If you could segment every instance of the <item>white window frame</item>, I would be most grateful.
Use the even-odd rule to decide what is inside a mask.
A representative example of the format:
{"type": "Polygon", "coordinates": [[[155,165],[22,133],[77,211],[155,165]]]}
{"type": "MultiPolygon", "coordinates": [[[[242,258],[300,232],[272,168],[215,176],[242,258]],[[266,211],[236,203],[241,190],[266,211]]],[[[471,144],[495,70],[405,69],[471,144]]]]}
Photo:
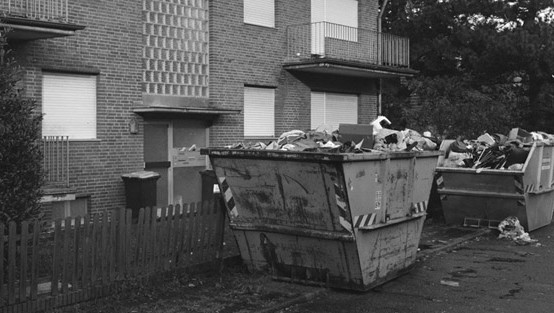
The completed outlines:
{"type": "Polygon", "coordinates": [[[43,115],[42,128],[42,136],[68,136],[70,140],[89,140],[97,138],[97,75],[75,74],[43,72],[42,83],[42,111],[43,115]]]}
{"type": "Polygon", "coordinates": [[[245,86],[244,89],[244,106],[243,110],[244,116],[244,137],[254,137],[258,138],[265,137],[275,137],[275,88],[269,88],[245,86]]]}
{"type": "Polygon", "coordinates": [[[243,0],[244,23],[272,28],[275,28],[275,0],[243,0]]]}
{"type": "Polygon", "coordinates": [[[323,92],[311,92],[311,112],[310,117],[311,125],[311,129],[324,130],[331,132],[338,129],[339,124],[343,123],[348,124],[358,124],[358,103],[359,97],[355,94],[347,94],[323,92]]]}

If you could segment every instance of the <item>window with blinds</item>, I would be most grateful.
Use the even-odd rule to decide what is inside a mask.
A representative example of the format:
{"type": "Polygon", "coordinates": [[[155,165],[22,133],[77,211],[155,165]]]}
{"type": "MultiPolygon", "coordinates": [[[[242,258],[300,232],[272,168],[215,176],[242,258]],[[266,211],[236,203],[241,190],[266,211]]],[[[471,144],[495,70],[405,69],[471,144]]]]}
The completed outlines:
{"type": "Polygon", "coordinates": [[[331,131],[337,130],[340,123],[357,124],[358,122],[358,96],[349,94],[340,94],[321,92],[311,92],[311,128],[315,129],[331,131]]]}
{"type": "Polygon", "coordinates": [[[96,139],[96,110],[97,102],[96,98],[97,86],[97,76],[93,75],[43,73],[42,92],[42,111],[43,115],[42,128],[42,136],[69,136],[70,139],[96,139]]]}
{"type": "Polygon", "coordinates": [[[275,89],[269,88],[245,87],[244,90],[244,137],[274,137],[275,121],[275,89]]]}
{"type": "Polygon", "coordinates": [[[274,0],[244,0],[244,23],[258,25],[268,27],[275,27],[275,5],[274,0]]]}

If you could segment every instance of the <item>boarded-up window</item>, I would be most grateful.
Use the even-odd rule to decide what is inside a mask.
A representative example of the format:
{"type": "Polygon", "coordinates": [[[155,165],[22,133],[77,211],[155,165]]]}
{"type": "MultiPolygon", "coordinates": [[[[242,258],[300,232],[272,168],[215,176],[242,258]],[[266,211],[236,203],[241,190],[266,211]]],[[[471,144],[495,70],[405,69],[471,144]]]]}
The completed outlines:
{"type": "Polygon", "coordinates": [[[42,136],[69,136],[70,139],[96,139],[96,118],[97,100],[96,96],[97,86],[97,77],[92,75],[45,73],[43,75],[42,94],[42,111],[43,115],[42,130],[42,136]]]}
{"type": "Polygon", "coordinates": [[[275,121],[274,113],[275,97],[275,89],[270,88],[244,87],[244,137],[274,137],[275,121]]]}
{"type": "Polygon", "coordinates": [[[349,94],[340,94],[321,92],[311,92],[311,129],[325,129],[329,131],[337,130],[340,123],[357,124],[358,122],[358,96],[349,94]]]}
{"type": "Polygon", "coordinates": [[[269,27],[275,27],[275,5],[274,0],[244,0],[244,23],[257,25],[269,27]]]}

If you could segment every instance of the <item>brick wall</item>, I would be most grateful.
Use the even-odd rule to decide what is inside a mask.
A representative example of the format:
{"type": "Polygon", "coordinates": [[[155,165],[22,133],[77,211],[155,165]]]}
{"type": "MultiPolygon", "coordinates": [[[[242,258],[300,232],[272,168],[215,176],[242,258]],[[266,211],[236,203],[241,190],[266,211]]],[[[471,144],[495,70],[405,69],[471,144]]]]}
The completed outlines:
{"type": "MultiPolygon", "coordinates": [[[[367,123],[375,117],[377,109],[377,80],[359,79],[351,79],[335,76],[328,77],[318,76],[294,75],[282,68],[287,53],[286,32],[287,25],[310,23],[310,0],[288,1],[276,0],[275,19],[275,28],[244,24],[242,1],[210,1],[210,103],[214,105],[242,109],[244,85],[253,85],[276,87],[275,114],[275,132],[277,136],[283,132],[293,129],[310,129],[310,91],[315,88],[319,91],[352,92],[360,94],[359,123],[367,123]],[[348,86],[357,86],[354,89],[348,86]]],[[[229,145],[243,139],[243,113],[236,115],[219,117],[212,128],[210,141],[213,146],[229,145]]],[[[361,0],[359,8],[360,28],[376,30],[377,0],[361,0]]]]}
{"type": "Polygon", "coordinates": [[[136,117],[132,112],[132,108],[141,98],[141,88],[142,72],[141,68],[142,42],[141,3],[135,0],[103,1],[75,0],[69,2],[69,14],[70,22],[87,27],[77,32],[74,36],[17,43],[11,45],[15,56],[26,71],[26,93],[41,105],[41,88],[43,71],[50,70],[72,73],[85,73],[97,75],[97,140],[89,141],[74,141],[70,142],[71,150],[70,181],[72,186],[76,188],[78,193],[90,195],[90,208],[91,212],[124,206],[124,187],[121,174],[142,169],[142,126],[138,134],[129,134],[128,125],[131,118],[136,117]]]}
{"type": "MultiPolygon", "coordinates": [[[[74,36],[12,44],[12,49],[25,70],[27,93],[41,104],[42,72],[51,70],[98,75],[97,104],[97,141],[71,141],[71,157],[70,180],[78,193],[90,195],[90,211],[108,210],[124,206],[124,187],[121,174],[143,169],[143,128],[140,124],[141,119],[131,112],[134,107],[143,103],[143,94],[204,98],[209,94],[210,105],[242,110],[244,84],[276,87],[275,135],[293,129],[308,129],[310,125],[310,90],[359,93],[359,123],[368,123],[376,114],[376,80],[325,76],[294,75],[281,68],[286,55],[286,25],[310,22],[310,0],[287,1],[276,0],[276,28],[244,24],[242,1],[174,0],[135,0],[101,1],[75,0],[69,2],[70,23],[87,26],[74,36]],[[140,120],[139,134],[129,134],[128,124],[132,117],[140,120]],[[209,57],[206,56],[206,20],[209,14],[209,57]]],[[[243,114],[221,116],[215,120],[210,136],[211,146],[234,143],[243,137],[243,114]]],[[[376,30],[377,0],[361,0],[360,5],[360,27],[376,30]]]]}

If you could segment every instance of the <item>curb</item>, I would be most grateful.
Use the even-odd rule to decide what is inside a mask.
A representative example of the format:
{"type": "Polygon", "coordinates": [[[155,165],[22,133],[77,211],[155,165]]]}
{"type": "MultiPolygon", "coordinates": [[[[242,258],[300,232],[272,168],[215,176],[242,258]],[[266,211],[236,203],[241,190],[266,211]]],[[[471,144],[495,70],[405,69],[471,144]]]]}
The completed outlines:
{"type": "Polygon", "coordinates": [[[302,295],[274,306],[260,311],[256,311],[259,313],[272,313],[293,306],[293,305],[309,301],[313,299],[322,295],[326,294],[328,291],[327,289],[322,289],[317,291],[306,293],[302,295]]]}
{"type": "Polygon", "coordinates": [[[456,239],[449,243],[439,247],[418,252],[416,259],[418,261],[431,255],[439,252],[451,250],[456,246],[462,243],[473,239],[480,236],[490,233],[492,229],[483,228],[485,229],[479,229],[473,233],[460,237],[456,239]]]}

